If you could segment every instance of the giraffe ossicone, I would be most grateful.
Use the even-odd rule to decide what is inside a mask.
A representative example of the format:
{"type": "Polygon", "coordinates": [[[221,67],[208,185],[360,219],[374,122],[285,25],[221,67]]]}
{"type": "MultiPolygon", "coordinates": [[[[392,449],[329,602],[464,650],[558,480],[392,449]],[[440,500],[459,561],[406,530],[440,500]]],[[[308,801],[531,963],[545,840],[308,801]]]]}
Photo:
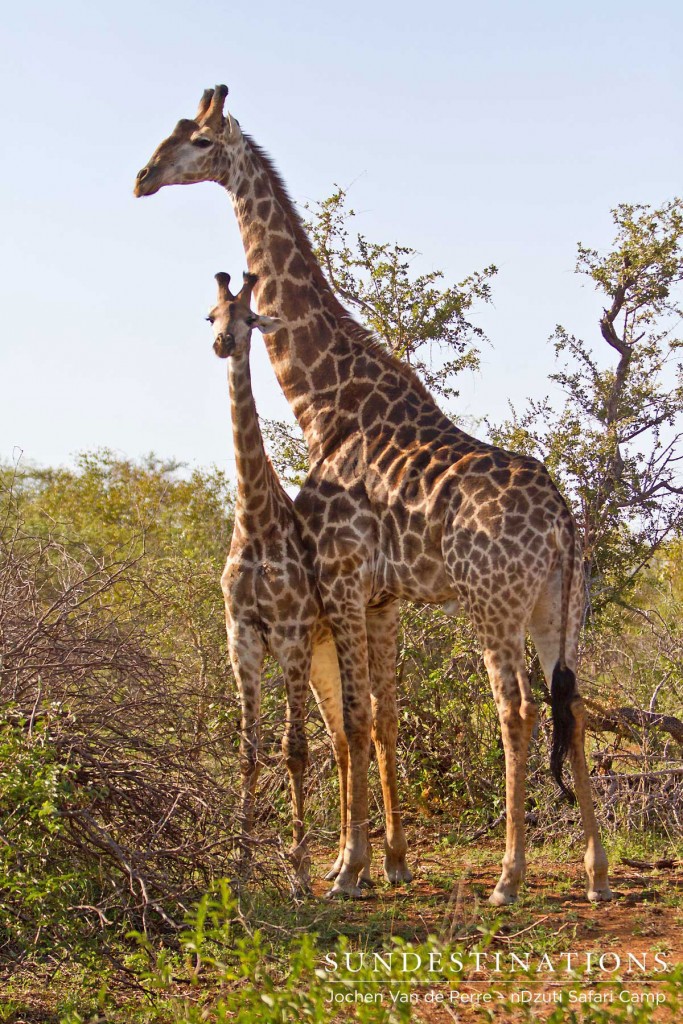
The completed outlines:
{"type": "MultiPolygon", "coordinates": [[[[524,813],[526,761],[536,710],[525,665],[524,636],[530,631],[553,697],[554,725],[552,769],[563,789],[562,756],[569,755],[586,839],[585,863],[589,899],[610,899],[607,860],[596,821],[585,754],[582,716],[575,675],[583,601],[580,555],[572,516],[544,466],[536,460],[499,449],[460,430],[443,413],[412,370],[392,357],[340,304],[316,260],[304,228],[281,179],[268,157],[224,110],[226,88],[205,92],[195,121],[180,121],[137,177],[136,195],[151,195],[163,186],[211,180],[225,186],[233,203],[250,271],[258,275],[255,293],[261,313],[282,317],[286,325],[264,339],[277,377],[307,440],[312,468],[294,503],[302,538],[311,558],[321,598],[334,638],[342,684],[344,726],[349,749],[348,825],[343,864],[331,891],[354,894],[365,860],[368,809],[367,772],[371,734],[376,735],[374,710],[394,683],[372,670],[386,655],[387,617],[393,616],[399,599],[458,606],[471,617],[479,637],[501,725],[506,765],[506,846],[501,875],[490,900],[498,906],[515,901],[525,867],[524,813]]],[[[395,725],[390,722],[378,742],[395,748],[395,725]]]]}

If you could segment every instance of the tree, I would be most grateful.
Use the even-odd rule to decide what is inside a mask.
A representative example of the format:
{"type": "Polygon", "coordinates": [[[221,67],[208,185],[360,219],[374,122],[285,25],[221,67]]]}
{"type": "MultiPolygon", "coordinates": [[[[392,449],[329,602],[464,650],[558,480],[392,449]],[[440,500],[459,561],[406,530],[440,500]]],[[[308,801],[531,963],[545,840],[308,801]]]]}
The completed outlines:
{"type": "MultiPolygon", "coordinates": [[[[372,242],[360,233],[350,238],[349,223],[356,214],[347,204],[347,192],[337,185],[332,195],[315,205],[307,227],[311,235],[314,252],[331,285],[342,300],[378,338],[395,358],[404,360],[416,370],[432,393],[445,400],[457,396],[456,379],[464,370],[479,368],[479,354],[477,345],[486,339],[483,330],[469,319],[475,303],[491,301],[490,281],[497,271],[493,265],[472,273],[458,284],[440,287],[445,274],[439,270],[411,276],[411,265],[418,253],[412,248],[398,244],[372,242]]],[[[300,484],[307,469],[307,450],[300,433],[287,422],[265,420],[263,426],[276,468],[282,477],[291,483],[300,484]]]]}
{"type": "Polygon", "coordinates": [[[444,398],[456,397],[455,379],[463,370],[479,368],[479,354],[476,344],[486,339],[484,331],[466,318],[477,300],[488,302],[491,296],[490,279],[497,271],[493,265],[469,275],[459,284],[441,288],[444,272],[435,271],[411,277],[410,268],[417,252],[412,248],[397,244],[372,242],[360,233],[350,242],[348,223],[357,214],[348,208],[346,191],[337,185],[332,195],[315,206],[314,219],[308,226],[313,239],[314,251],[335,291],[360,317],[396,357],[412,365],[434,393],[444,398]]]}
{"type": "Polygon", "coordinates": [[[618,232],[610,251],[603,255],[579,243],[576,271],[592,280],[605,305],[598,321],[600,349],[558,325],[552,337],[562,364],[552,377],[567,395],[564,406],[557,412],[548,400],[530,401],[524,414],[516,414],[494,433],[496,442],[533,453],[546,462],[577,512],[592,612],[627,598],[639,573],[666,539],[683,526],[683,485],[679,474],[683,372],[678,356],[683,343],[673,333],[682,314],[680,285],[683,275],[683,202],[677,198],[655,209],[645,205],[620,204],[611,212],[618,232]],[[613,360],[604,366],[606,354],[613,360]]]}

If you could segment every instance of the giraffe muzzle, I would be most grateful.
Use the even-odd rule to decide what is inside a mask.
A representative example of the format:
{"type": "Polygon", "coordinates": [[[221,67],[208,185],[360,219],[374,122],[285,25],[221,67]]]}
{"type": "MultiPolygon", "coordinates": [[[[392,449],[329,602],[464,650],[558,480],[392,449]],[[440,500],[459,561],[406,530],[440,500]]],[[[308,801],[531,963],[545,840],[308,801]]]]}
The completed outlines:
{"type": "Polygon", "coordinates": [[[227,358],[235,351],[235,340],[233,334],[225,334],[221,333],[215,339],[213,347],[214,351],[219,358],[227,358]]]}
{"type": "Polygon", "coordinates": [[[146,166],[139,171],[136,177],[134,189],[134,195],[137,197],[149,196],[155,194],[161,187],[160,183],[154,184],[153,177],[150,167],[146,166]]]}

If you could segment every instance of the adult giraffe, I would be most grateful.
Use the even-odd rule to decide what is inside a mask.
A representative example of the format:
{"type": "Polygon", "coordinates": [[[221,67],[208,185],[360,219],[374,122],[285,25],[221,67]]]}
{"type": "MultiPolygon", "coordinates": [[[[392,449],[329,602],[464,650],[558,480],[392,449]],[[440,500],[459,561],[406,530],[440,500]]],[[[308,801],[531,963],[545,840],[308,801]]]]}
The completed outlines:
{"type": "Polygon", "coordinates": [[[468,612],[477,630],[501,723],[506,765],[506,845],[501,876],[489,900],[497,906],[514,902],[525,871],[524,810],[526,756],[537,711],[525,667],[524,636],[530,632],[551,690],[554,726],[551,767],[563,790],[562,764],[569,754],[584,828],[588,899],[611,899],[605,854],[596,822],[585,755],[583,705],[576,686],[575,669],[583,600],[580,566],[572,517],[544,467],[535,460],[506,452],[467,435],[446,418],[411,369],[390,357],[341,305],[323,275],[287,191],[268,157],[224,110],[226,86],[204,91],[195,120],[181,120],[137,176],[135,195],[153,195],[163,186],[211,180],[225,186],[233,202],[250,272],[259,275],[256,296],[261,314],[280,316],[288,326],[266,338],[271,363],[308,443],[311,469],[295,503],[337,649],[342,681],[344,722],[349,748],[349,823],[344,861],[331,892],[359,895],[358,878],[364,863],[368,809],[367,774],[371,729],[372,667],[400,597],[468,612]]]}

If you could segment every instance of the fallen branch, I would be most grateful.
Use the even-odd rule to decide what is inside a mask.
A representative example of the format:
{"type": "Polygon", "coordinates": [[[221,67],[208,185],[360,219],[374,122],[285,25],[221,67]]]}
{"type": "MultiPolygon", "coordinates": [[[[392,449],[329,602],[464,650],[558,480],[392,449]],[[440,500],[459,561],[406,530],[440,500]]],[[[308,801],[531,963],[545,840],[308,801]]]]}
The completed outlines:
{"type": "Polygon", "coordinates": [[[641,870],[670,869],[679,866],[681,862],[671,859],[665,858],[652,862],[648,862],[634,859],[624,858],[622,856],[621,861],[622,864],[641,870]]]}
{"type": "Polygon", "coordinates": [[[496,933],[496,934],[492,936],[492,941],[500,940],[501,941],[509,942],[534,929],[540,924],[549,919],[550,915],[545,915],[526,927],[516,932],[509,934],[496,933]]]}
{"type": "Polygon", "coordinates": [[[584,702],[589,713],[587,720],[587,727],[596,732],[611,732],[620,735],[631,736],[634,728],[641,729],[655,729],[668,733],[678,743],[683,747],[683,722],[674,716],[645,711],[641,709],[632,707],[626,707],[614,709],[606,709],[592,699],[585,698],[584,702]]]}

